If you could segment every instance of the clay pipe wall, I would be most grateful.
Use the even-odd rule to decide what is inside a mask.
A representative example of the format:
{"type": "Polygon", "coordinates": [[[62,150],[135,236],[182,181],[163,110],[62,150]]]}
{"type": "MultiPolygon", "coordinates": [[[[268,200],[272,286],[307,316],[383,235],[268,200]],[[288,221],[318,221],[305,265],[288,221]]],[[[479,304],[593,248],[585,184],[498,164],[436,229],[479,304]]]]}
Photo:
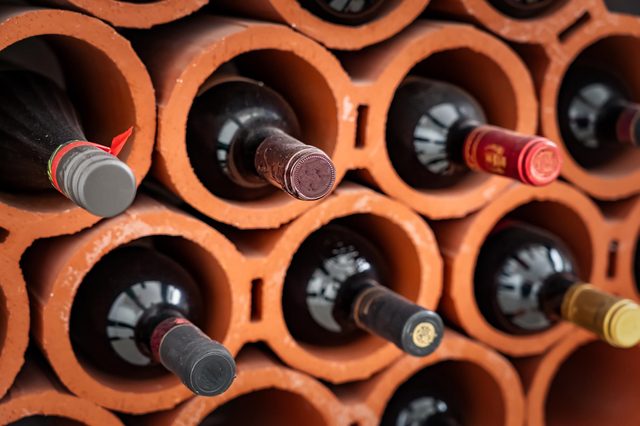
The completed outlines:
{"type": "MultiPolygon", "coordinates": [[[[208,416],[220,415],[228,424],[251,424],[257,421],[262,425],[269,426],[302,424],[312,426],[337,425],[349,425],[354,417],[327,388],[309,376],[285,367],[270,357],[253,348],[247,348],[238,356],[238,375],[232,387],[224,394],[211,398],[195,397],[181,404],[173,410],[151,414],[138,418],[132,418],[131,423],[150,426],[192,426],[197,426],[208,416]]],[[[373,419],[373,415],[366,408],[359,410],[358,417],[373,419]]]]}
{"type": "Polygon", "coordinates": [[[429,367],[447,365],[446,370],[442,371],[453,385],[458,397],[456,401],[463,408],[464,424],[519,426],[523,424],[525,416],[524,394],[517,372],[507,360],[496,352],[479,343],[470,340],[448,328],[442,343],[438,350],[424,358],[404,356],[384,370],[366,381],[333,388],[337,395],[353,412],[365,412],[369,410],[375,415],[374,419],[364,419],[358,424],[375,426],[379,423],[387,405],[398,388],[409,379],[423,371],[429,372],[429,367]]]}
{"type": "Polygon", "coordinates": [[[520,52],[530,68],[533,75],[540,102],[541,131],[543,135],[557,142],[563,151],[564,161],[562,176],[593,197],[604,200],[615,200],[624,198],[640,192],[640,153],[637,149],[629,148],[605,165],[594,169],[586,169],[574,160],[564,146],[559,129],[557,108],[559,92],[566,73],[572,63],[579,58],[592,58],[620,76],[629,88],[635,102],[640,101],[640,84],[637,78],[640,67],[629,53],[640,48],[640,25],[637,17],[603,12],[604,4],[599,7],[585,13],[575,26],[560,38],[539,47],[519,47],[520,52]]]}
{"type": "Polygon", "coordinates": [[[441,16],[476,24],[508,40],[523,43],[547,43],[557,38],[561,33],[572,25],[587,11],[602,11],[601,0],[560,0],[546,12],[536,17],[527,19],[519,19],[511,17],[492,6],[488,0],[432,0],[426,13],[427,18],[431,11],[436,12],[441,16]]]}
{"type": "Polygon", "coordinates": [[[245,336],[239,328],[244,319],[249,317],[250,292],[243,259],[231,243],[214,229],[183,213],[172,210],[148,198],[140,197],[127,212],[75,235],[36,242],[23,257],[22,264],[26,275],[32,303],[32,335],[63,384],[73,393],[107,408],[130,413],[143,413],[169,408],[190,397],[191,393],[172,373],[146,380],[138,380],[97,369],[87,360],[75,354],[69,335],[69,322],[74,296],[85,275],[102,256],[122,245],[145,236],[163,236],[173,256],[191,272],[199,284],[209,308],[201,329],[213,338],[221,342],[234,354],[238,351],[245,336]]]}
{"type": "Polygon", "coordinates": [[[617,349],[597,340],[591,335],[582,331],[570,334],[545,354],[527,359],[514,361],[525,385],[527,411],[526,424],[533,426],[543,425],[552,426],[593,426],[607,424],[636,424],[640,419],[637,408],[640,398],[637,389],[640,372],[637,361],[640,351],[640,346],[629,349],[617,349]]]}
{"type": "Polygon", "coordinates": [[[29,335],[29,303],[25,283],[18,264],[18,259],[7,256],[2,244],[0,244],[0,270],[2,274],[0,278],[0,372],[0,399],[13,382],[23,364],[25,351],[28,343],[29,335]]]}
{"type": "Polygon", "coordinates": [[[223,12],[229,12],[258,19],[286,24],[332,49],[345,50],[356,50],[382,41],[399,32],[417,18],[427,5],[430,0],[387,0],[371,21],[357,26],[340,25],[321,19],[304,8],[295,0],[248,0],[244,1],[226,0],[216,0],[211,4],[215,7],[219,6],[223,12]]]}
{"type": "Polygon", "coordinates": [[[524,64],[506,44],[486,33],[464,24],[417,21],[400,34],[385,42],[358,52],[340,54],[340,58],[355,84],[355,104],[360,105],[358,150],[363,154],[359,169],[365,169],[360,176],[392,197],[398,199],[429,218],[436,219],[461,217],[481,208],[509,186],[509,179],[493,175],[472,173],[466,179],[447,190],[417,190],[405,183],[393,168],[386,149],[385,126],[388,111],[396,89],[409,73],[446,81],[460,86],[472,94],[484,108],[490,123],[525,133],[535,133],[537,120],[537,103],[531,78],[524,64]]]}
{"type": "Polygon", "coordinates": [[[131,2],[124,0],[37,0],[41,3],[74,10],[100,18],[117,27],[142,28],[149,28],[156,25],[170,22],[194,13],[206,4],[209,0],[157,0],[145,3],[131,2]]]}
{"type": "Polygon", "coordinates": [[[37,360],[29,359],[18,376],[15,384],[4,399],[0,400],[0,418],[4,425],[34,416],[47,416],[47,420],[63,425],[72,426],[84,425],[95,426],[121,426],[122,422],[112,413],[87,400],[71,395],[57,380],[51,371],[37,360]]]}
{"type": "Polygon", "coordinates": [[[604,214],[606,220],[608,240],[604,241],[608,249],[608,263],[606,279],[617,293],[629,298],[640,300],[640,276],[636,276],[635,269],[635,264],[640,248],[640,197],[637,196],[620,201],[600,204],[600,208],[604,214]]]}
{"type": "MultiPolygon", "coordinates": [[[[78,109],[83,113],[86,133],[89,140],[108,145],[112,137],[133,126],[135,131],[120,156],[132,169],[139,183],[146,174],[150,166],[155,133],[155,100],[150,78],[144,66],[128,42],[113,29],[99,20],[69,11],[9,6],[0,6],[0,54],[6,49],[21,50],[21,43],[33,38],[49,42],[51,49],[60,61],[70,91],[78,109]]],[[[50,194],[12,194],[5,192],[0,193],[0,226],[6,230],[4,248],[16,258],[32,239],[75,232],[96,222],[100,219],[78,207],[51,188],[50,194]]],[[[35,63],[36,69],[48,69],[35,63]]]]}
{"type": "Polygon", "coordinates": [[[595,285],[613,291],[611,284],[605,279],[607,264],[606,230],[602,215],[595,204],[582,193],[563,183],[558,182],[543,188],[533,188],[517,185],[511,187],[483,209],[462,219],[434,222],[432,226],[437,237],[445,264],[444,273],[445,287],[441,307],[446,317],[460,327],[473,338],[481,341],[511,356],[528,356],[544,352],[575,328],[569,323],[561,323],[545,331],[531,335],[511,335],[496,329],[485,320],[475,300],[473,282],[477,256],[484,241],[496,224],[506,215],[513,212],[515,217],[547,230],[557,235],[568,245],[576,260],[583,279],[589,280],[595,285]]]}
{"type": "Polygon", "coordinates": [[[296,200],[286,194],[279,192],[261,200],[248,202],[231,201],[215,196],[204,187],[192,169],[186,150],[186,123],[191,104],[202,84],[224,63],[240,56],[247,61],[253,61],[255,75],[247,76],[260,80],[283,95],[296,112],[301,122],[304,142],[320,147],[331,157],[336,167],[338,182],[345,173],[355,130],[353,105],[349,100],[350,82],[336,59],[326,50],[309,39],[283,26],[203,15],[163,28],[161,33],[153,31],[137,34],[135,46],[148,67],[157,92],[158,108],[158,133],[154,174],[161,182],[198,210],[216,220],[242,228],[273,228],[289,221],[317,203],[296,200]]]}

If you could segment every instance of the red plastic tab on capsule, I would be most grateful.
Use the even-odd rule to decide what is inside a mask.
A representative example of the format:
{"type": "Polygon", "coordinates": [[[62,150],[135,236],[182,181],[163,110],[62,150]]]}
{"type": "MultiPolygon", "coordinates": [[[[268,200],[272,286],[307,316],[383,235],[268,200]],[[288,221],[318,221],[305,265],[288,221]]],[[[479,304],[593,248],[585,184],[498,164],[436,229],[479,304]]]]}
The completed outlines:
{"type": "Polygon", "coordinates": [[[524,135],[497,127],[485,125],[477,127],[467,136],[464,146],[464,158],[467,166],[473,170],[486,172],[511,178],[532,186],[541,186],[546,185],[556,180],[559,175],[562,164],[562,159],[558,146],[544,137],[524,135]]]}
{"type": "Polygon", "coordinates": [[[62,145],[56,149],[49,160],[48,169],[48,174],[53,187],[60,192],[64,194],[65,193],[61,190],[57,181],[57,169],[61,160],[68,152],[77,147],[82,146],[92,146],[100,149],[112,155],[117,156],[121,151],[133,132],[133,127],[131,127],[124,132],[114,137],[112,140],[111,146],[107,146],[87,141],[72,141],[62,145]]]}

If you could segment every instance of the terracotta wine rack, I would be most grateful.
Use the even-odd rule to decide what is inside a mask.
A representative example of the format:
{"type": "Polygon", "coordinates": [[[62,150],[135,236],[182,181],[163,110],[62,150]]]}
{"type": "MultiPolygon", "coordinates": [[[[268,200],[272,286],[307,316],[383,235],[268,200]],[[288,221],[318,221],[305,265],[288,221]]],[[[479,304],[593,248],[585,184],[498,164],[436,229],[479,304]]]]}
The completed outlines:
{"type": "MultiPolygon", "coordinates": [[[[10,6],[0,6],[0,55],[4,49],[20,49],[20,43],[33,38],[47,41],[58,58],[68,84],[76,96],[77,108],[84,112],[86,136],[95,143],[109,144],[114,136],[133,126],[135,132],[120,156],[132,169],[139,184],[151,165],[151,156],[155,133],[155,100],[150,79],[144,66],[131,47],[129,42],[110,27],[99,20],[73,12],[59,10],[10,6]]],[[[21,195],[4,192],[0,193],[0,209],[1,225],[7,232],[4,243],[10,251],[19,252],[26,242],[35,238],[75,232],[96,222],[100,219],[83,210],[52,189],[48,194],[21,195]]],[[[38,69],[46,68],[48,64],[37,63],[29,65],[38,69]]]]}
{"type": "Polygon", "coordinates": [[[199,280],[210,308],[203,330],[235,354],[246,342],[265,341],[283,361],[297,369],[335,383],[363,379],[382,369],[401,355],[400,349],[378,338],[366,335],[350,344],[338,347],[323,347],[296,342],[289,332],[282,313],[282,287],[288,266],[296,249],[311,232],[336,218],[346,218],[352,227],[360,229],[380,245],[390,262],[393,279],[390,287],[411,300],[432,309],[437,306],[441,290],[441,263],[434,236],[424,221],[404,206],[364,188],[352,184],[343,186],[321,204],[279,230],[247,235],[240,231],[229,231],[228,235],[235,244],[213,228],[186,214],[165,206],[154,200],[142,197],[125,213],[72,236],[36,241],[22,258],[33,309],[32,334],[62,383],[74,393],[108,408],[129,413],[144,413],[172,407],[190,396],[189,391],[171,374],[156,379],[140,380],[118,377],[98,369],[75,352],[69,334],[69,323],[74,296],[85,275],[102,256],[119,246],[147,236],[161,236],[179,261],[199,280]]]}
{"type": "Polygon", "coordinates": [[[526,48],[521,52],[528,64],[536,82],[540,104],[541,131],[547,137],[555,141],[561,146],[565,159],[562,174],[569,181],[593,197],[605,200],[614,200],[624,198],[640,192],[640,152],[636,149],[628,148],[610,162],[596,169],[586,169],[576,162],[564,147],[558,124],[557,106],[559,90],[569,66],[579,57],[594,58],[624,78],[630,89],[635,101],[640,101],[640,84],[636,77],[640,70],[640,66],[632,60],[633,56],[626,53],[636,50],[640,45],[640,27],[638,19],[623,15],[586,12],[580,22],[562,38],[546,45],[542,48],[526,48]]]}
{"type": "Polygon", "coordinates": [[[50,421],[63,424],[97,426],[122,426],[123,424],[116,415],[101,407],[91,402],[71,394],[58,382],[53,374],[35,361],[28,361],[16,379],[15,383],[6,397],[0,401],[0,420],[5,424],[27,419],[34,416],[45,416],[50,421]]]}
{"type": "Polygon", "coordinates": [[[639,66],[632,53],[640,48],[640,18],[611,14],[600,0],[567,0],[538,19],[516,20],[497,12],[484,0],[391,0],[372,23],[353,27],[323,22],[292,0],[210,0],[160,0],[143,4],[112,0],[37,0],[66,10],[0,5],[0,56],[30,40],[46,40],[61,64],[73,99],[87,115],[87,137],[101,144],[133,124],[134,134],[122,154],[140,182],[148,173],[200,213],[188,212],[142,193],[125,214],[100,221],[53,192],[39,196],[0,193],[0,424],[35,415],[56,416],[83,424],[120,425],[124,421],[159,426],[195,424],[211,413],[264,410],[264,419],[278,424],[377,425],[394,392],[414,375],[440,365],[452,374],[471,424],[536,425],[633,423],[637,416],[638,348],[622,350],[608,347],[566,322],[536,335],[512,336],[492,327],[481,314],[474,297],[473,277],[480,246],[503,216],[519,218],[559,235],[573,251],[583,278],[608,291],[640,300],[640,284],[633,271],[640,229],[640,152],[630,152],[599,169],[584,169],[569,156],[559,133],[557,108],[559,88],[570,65],[581,55],[598,57],[627,79],[634,96],[640,99],[639,66]],[[211,309],[200,328],[226,346],[238,360],[238,376],[228,392],[213,398],[194,397],[172,374],[142,381],[101,370],[75,350],[68,332],[74,297],[86,274],[104,255],[127,243],[153,236],[196,277],[211,309]],[[282,94],[295,110],[303,128],[303,141],[324,149],[336,164],[338,184],[333,194],[320,202],[300,202],[278,193],[254,202],[231,201],[211,194],[196,177],[186,151],[186,124],[192,102],[212,74],[230,61],[243,61],[251,75],[282,94]],[[335,219],[365,234],[380,248],[392,267],[391,288],[414,302],[439,312],[450,327],[439,350],[423,359],[405,356],[392,344],[368,335],[343,346],[326,347],[296,341],[283,316],[283,284],[294,253],[311,233],[335,219]],[[491,123],[529,134],[537,132],[560,144],[564,154],[563,181],[541,188],[526,187],[499,177],[475,174],[448,190],[413,190],[392,167],[385,140],[387,114],[396,89],[409,73],[458,84],[479,99],[491,123]],[[30,333],[34,351],[41,351],[51,371],[26,356],[30,333]],[[118,32],[109,25],[146,30],[118,32]]]}
{"type": "Polygon", "coordinates": [[[223,12],[230,12],[258,19],[286,24],[332,49],[345,50],[356,50],[382,41],[396,34],[416,19],[428,4],[430,0],[393,0],[385,1],[380,10],[372,20],[364,24],[353,26],[335,24],[319,18],[301,6],[297,0],[247,0],[242,2],[231,0],[215,0],[214,6],[221,5],[223,12]]]}
{"type": "Polygon", "coordinates": [[[156,0],[149,2],[134,2],[115,0],[37,0],[42,3],[70,9],[89,14],[106,21],[117,27],[142,28],[149,28],[153,26],[170,22],[188,16],[207,4],[208,0],[156,0]]]}
{"type": "Polygon", "coordinates": [[[605,279],[607,258],[605,247],[602,242],[607,241],[603,217],[595,204],[585,196],[568,185],[558,182],[547,187],[535,189],[519,185],[513,185],[483,209],[464,218],[434,223],[433,225],[445,263],[444,275],[445,287],[441,307],[446,317],[453,321],[471,336],[488,344],[507,354],[515,356],[526,356],[540,353],[548,349],[572,330],[572,326],[566,323],[559,324],[546,331],[532,335],[510,335],[491,326],[482,315],[475,300],[473,283],[477,256],[486,237],[500,220],[508,214],[513,217],[541,227],[559,236],[568,246],[575,257],[584,279],[591,280],[594,284],[609,289],[608,283],[605,279]]]}
{"type": "Polygon", "coordinates": [[[636,361],[640,353],[640,348],[624,349],[614,348],[594,338],[585,332],[580,331],[572,334],[552,348],[548,353],[529,359],[516,361],[516,365],[521,375],[526,391],[527,415],[526,424],[534,426],[541,425],[573,425],[632,424],[638,421],[638,413],[636,409],[638,401],[637,383],[640,378],[640,370],[636,361]]]}

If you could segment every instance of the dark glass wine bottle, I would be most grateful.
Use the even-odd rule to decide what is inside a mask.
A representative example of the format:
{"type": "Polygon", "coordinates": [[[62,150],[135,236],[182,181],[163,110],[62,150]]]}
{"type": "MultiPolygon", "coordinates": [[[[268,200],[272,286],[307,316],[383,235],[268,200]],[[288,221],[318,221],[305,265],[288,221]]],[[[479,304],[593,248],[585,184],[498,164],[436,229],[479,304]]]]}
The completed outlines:
{"type": "Polygon", "coordinates": [[[130,130],[115,138],[110,148],[86,141],[75,110],[65,92],[52,81],[42,75],[22,69],[1,69],[0,74],[0,144],[3,154],[0,160],[0,190],[11,192],[34,192],[48,190],[53,187],[79,206],[98,216],[109,217],[121,213],[132,203],[136,192],[135,177],[129,167],[114,155],[130,135],[130,130]]]}
{"type": "Polygon", "coordinates": [[[397,89],[388,114],[386,137],[388,153],[395,169],[405,182],[417,188],[436,189],[449,187],[461,181],[470,170],[495,174],[511,178],[529,185],[547,185],[558,177],[562,163],[559,149],[553,142],[538,136],[523,135],[501,128],[485,124],[487,120],[481,107],[472,96],[460,88],[450,84],[409,75],[397,89]]]}
{"type": "Polygon", "coordinates": [[[294,338],[309,343],[319,345],[338,345],[346,343],[356,338],[365,330],[391,342],[407,353],[417,356],[424,356],[434,351],[440,343],[443,333],[443,323],[438,315],[409,301],[383,285],[389,280],[386,262],[375,246],[364,237],[347,227],[332,223],[316,231],[307,238],[294,256],[286,277],[283,293],[283,310],[286,323],[294,338]]]}
{"type": "Polygon", "coordinates": [[[336,24],[354,26],[361,25],[373,19],[378,13],[385,2],[381,0],[298,0],[301,6],[320,18],[336,24]]]}
{"type": "Polygon", "coordinates": [[[419,372],[404,383],[397,389],[386,407],[381,420],[381,426],[461,426],[463,422],[463,407],[459,405],[460,390],[456,388],[456,384],[449,375],[443,365],[436,364],[419,372]]]}
{"type": "Polygon", "coordinates": [[[485,318],[495,327],[510,334],[531,334],[546,330],[561,320],[569,321],[596,334],[611,345],[619,347],[632,347],[640,341],[640,307],[630,300],[618,297],[598,289],[580,280],[576,264],[569,249],[554,235],[540,228],[517,222],[504,222],[496,228],[483,245],[477,260],[475,276],[475,292],[478,305],[485,318]]]}
{"type": "Polygon", "coordinates": [[[203,309],[203,296],[191,275],[174,260],[151,247],[140,244],[121,247],[108,254],[95,265],[85,278],[78,291],[72,309],[70,331],[75,350],[99,368],[112,374],[143,379],[164,375],[163,367],[178,376],[187,387],[197,395],[211,396],[222,393],[230,386],[235,376],[235,363],[231,355],[224,346],[206,336],[197,326],[202,321],[203,309]]]}
{"type": "Polygon", "coordinates": [[[521,19],[528,19],[540,16],[564,1],[565,0],[488,0],[494,7],[512,18],[521,19]]]}
{"type": "Polygon", "coordinates": [[[207,189],[220,197],[236,200],[253,200],[262,198],[279,188],[294,197],[303,200],[317,200],[327,195],[331,190],[335,181],[335,168],[330,158],[318,148],[305,144],[297,139],[300,134],[300,128],[296,115],[286,101],[276,92],[260,82],[239,77],[226,77],[219,80],[196,98],[189,114],[187,129],[187,146],[189,158],[197,176],[207,189]]]}
{"type": "Polygon", "coordinates": [[[578,62],[572,66],[565,76],[559,93],[558,110],[558,118],[561,134],[567,149],[577,163],[586,168],[598,167],[621,155],[627,147],[640,147],[640,105],[633,102],[631,92],[622,79],[616,75],[601,68],[578,62]]]}

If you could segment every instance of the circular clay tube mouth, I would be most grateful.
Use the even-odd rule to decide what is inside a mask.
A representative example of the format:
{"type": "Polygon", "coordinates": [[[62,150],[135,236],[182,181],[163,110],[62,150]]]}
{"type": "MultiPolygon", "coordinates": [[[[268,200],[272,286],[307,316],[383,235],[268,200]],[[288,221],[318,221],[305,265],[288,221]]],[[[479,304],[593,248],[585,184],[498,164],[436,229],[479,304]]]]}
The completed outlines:
{"type": "Polygon", "coordinates": [[[33,323],[34,337],[62,383],[71,391],[104,407],[124,412],[138,414],[170,408],[193,395],[173,374],[160,369],[160,375],[143,379],[98,368],[76,350],[69,333],[73,302],[81,285],[90,285],[82,281],[103,256],[119,247],[144,238],[155,238],[160,251],[177,261],[190,273],[202,292],[203,304],[202,317],[198,324],[204,333],[217,340],[235,354],[239,345],[232,329],[240,324],[242,313],[237,301],[244,290],[242,271],[231,266],[242,263],[241,256],[226,238],[208,226],[186,215],[167,209],[147,198],[142,198],[124,214],[108,220],[75,235],[39,241],[32,245],[22,258],[21,266],[25,272],[32,300],[37,307],[33,323]]]}
{"type": "Polygon", "coordinates": [[[507,333],[493,326],[483,315],[478,304],[474,282],[475,271],[481,247],[493,229],[504,219],[521,221],[543,229],[557,236],[570,251],[574,259],[581,278],[586,281],[595,280],[594,284],[599,287],[608,287],[607,283],[600,280],[605,276],[606,264],[605,253],[599,249],[597,243],[605,240],[604,229],[604,219],[595,205],[581,193],[562,183],[555,183],[543,188],[532,188],[516,185],[507,190],[481,211],[462,219],[448,223],[437,223],[433,225],[447,266],[447,290],[444,294],[441,306],[447,316],[474,338],[482,341],[511,356],[526,356],[541,353],[555,343],[571,329],[568,323],[560,322],[546,330],[530,335],[518,335],[507,333]]]}
{"type": "Polygon", "coordinates": [[[46,0],[58,6],[62,4],[104,20],[117,27],[140,28],[149,28],[155,25],[167,23],[189,15],[195,12],[206,4],[208,0],[46,0]]]}
{"type": "Polygon", "coordinates": [[[383,368],[403,353],[395,345],[371,334],[365,332],[344,344],[337,346],[321,345],[298,341],[293,337],[285,320],[283,291],[285,278],[295,253],[310,234],[335,220],[369,239],[387,261],[388,272],[385,285],[416,304],[433,310],[437,305],[441,291],[442,265],[434,235],[423,219],[401,204],[356,185],[348,185],[340,188],[320,205],[307,212],[283,229],[274,245],[266,267],[265,286],[273,286],[274,291],[265,295],[263,318],[270,318],[272,325],[265,339],[282,360],[295,368],[334,383],[363,379],[383,368]],[[268,271],[281,271],[272,274],[268,271]]]}
{"type": "MultiPolygon", "coordinates": [[[[389,281],[380,283],[413,302],[417,301],[420,292],[421,272],[420,262],[416,247],[404,229],[389,219],[371,214],[354,214],[333,219],[329,224],[338,224],[356,232],[367,239],[379,250],[383,259],[387,261],[388,277],[389,281]]],[[[352,340],[335,345],[322,345],[305,342],[297,342],[303,349],[313,353],[320,358],[331,359],[346,357],[357,359],[368,355],[380,349],[389,343],[365,331],[360,331],[352,340]]],[[[287,310],[287,306],[283,305],[283,310],[287,310]]]]}
{"type": "MultiPolygon", "coordinates": [[[[516,103],[517,96],[510,78],[495,59],[471,48],[462,47],[458,48],[435,52],[415,65],[406,75],[422,77],[451,84],[464,90],[472,96],[481,106],[489,124],[509,129],[515,129],[518,124],[518,109],[513,107],[516,103]],[[472,68],[474,72],[464,72],[472,68]],[[498,98],[495,93],[501,93],[498,98]]],[[[483,186],[493,176],[485,173],[475,173],[470,171],[451,187],[436,189],[415,189],[420,192],[437,194],[452,191],[473,191],[483,186]]]]}
{"type": "MultiPolygon", "coordinates": [[[[566,82],[566,74],[570,73],[574,63],[591,63],[600,67],[606,63],[606,70],[612,74],[620,77],[627,87],[631,96],[630,102],[640,103],[640,85],[637,81],[637,76],[640,72],[640,64],[624,53],[640,49],[640,36],[612,35],[601,39],[586,47],[580,52],[563,75],[561,86],[566,82]]],[[[603,180],[623,178],[637,171],[640,164],[640,149],[630,146],[621,146],[607,163],[594,167],[583,166],[573,160],[577,167],[579,167],[603,180]]],[[[555,126],[560,127],[559,121],[555,126]]]]}
{"type": "MultiPolygon", "coordinates": [[[[223,341],[230,322],[228,306],[232,303],[229,289],[230,284],[222,268],[214,257],[207,250],[196,243],[182,237],[161,235],[154,235],[141,238],[141,240],[152,240],[156,250],[166,255],[179,264],[190,274],[198,285],[203,301],[212,302],[203,304],[201,323],[196,324],[206,335],[219,342],[223,341]]],[[[170,372],[163,369],[161,376],[143,377],[131,377],[112,371],[106,371],[93,365],[92,361],[73,349],[79,362],[90,374],[93,378],[114,389],[125,391],[129,391],[133,388],[142,393],[149,392],[157,389],[173,386],[179,383],[179,379],[170,372]]],[[[83,282],[79,285],[91,285],[83,282]]],[[[130,243],[135,243],[140,240],[135,240],[130,243]]],[[[73,317],[73,306],[71,315],[73,317]]]]}
{"type": "Polygon", "coordinates": [[[640,355],[640,347],[625,349],[614,348],[603,342],[590,340],[577,346],[558,365],[545,396],[544,411],[544,423],[550,426],[569,425],[592,426],[607,424],[634,424],[640,421],[640,415],[637,410],[638,400],[637,384],[640,379],[640,366],[636,361],[640,355]]]}
{"type": "MultiPolygon", "coordinates": [[[[0,28],[12,36],[0,44],[0,60],[43,74],[64,87],[77,112],[85,134],[89,141],[109,146],[113,138],[133,126],[133,134],[118,157],[129,165],[139,183],[149,169],[155,129],[155,115],[153,90],[146,70],[128,42],[110,27],[95,19],[72,12],[49,9],[17,9],[13,18],[0,23],[0,28]]],[[[52,188],[44,193],[0,192],[0,203],[21,212],[50,216],[55,222],[60,217],[72,223],[76,214],[90,216],[52,188]]]]}
{"type": "MultiPolygon", "coordinates": [[[[460,424],[491,424],[498,425],[505,424],[505,403],[500,386],[494,377],[480,365],[466,360],[444,360],[427,367],[415,373],[407,380],[399,385],[394,392],[401,392],[406,388],[422,384],[434,385],[443,392],[443,397],[452,412],[459,416],[460,424]]],[[[394,396],[386,403],[393,404],[394,396]]]]}
{"type": "Polygon", "coordinates": [[[260,419],[260,425],[274,425],[301,424],[313,426],[324,426],[326,423],[321,412],[302,395],[278,388],[270,388],[255,391],[238,396],[218,407],[207,415],[200,423],[221,425],[233,425],[252,424],[256,419],[260,419]],[[248,411],[247,407],[252,407],[248,411]]]}

